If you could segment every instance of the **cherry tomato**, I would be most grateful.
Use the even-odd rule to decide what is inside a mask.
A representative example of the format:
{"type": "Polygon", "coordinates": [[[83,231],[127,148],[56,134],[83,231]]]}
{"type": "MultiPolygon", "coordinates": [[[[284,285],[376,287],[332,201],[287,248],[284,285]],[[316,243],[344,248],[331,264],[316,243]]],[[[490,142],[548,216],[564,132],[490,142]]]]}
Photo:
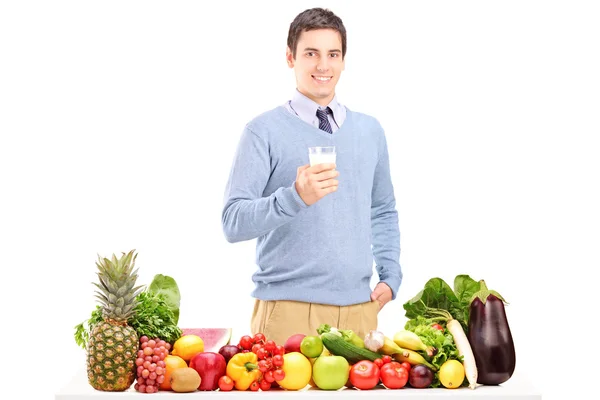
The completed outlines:
{"type": "Polygon", "coordinates": [[[392,360],[391,356],[387,355],[385,355],[381,357],[383,364],[386,364],[391,362],[392,360]]]}
{"type": "Polygon", "coordinates": [[[269,369],[269,367],[266,360],[262,360],[258,361],[258,368],[263,374],[267,372],[269,369]]]}
{"type": "Polygon", "coordinates": [[[277,369],[273,371],[273,376],[277,382],[278,381],[283,380],[285,377],[285,372],[281,369],[277,369]]]}
{"type": "Polygon", "coordinates": [[[260,382],[260,389],[263,391],[267,391],[271,389],[271,383],[267,381],[264,379],[263,378],[260,382]]]}
{"type": "Polygon", "coordinates": [[[265,380],[269,383],[273,383],[275,380],[274,373],[273,375],[273,370],[268,370],[264,375],[264,380],[265,380]]]}
{"type": "Polygon", "coordinates": [[[263,345],[258,343],[251,346],[253,347],[251,348],[252,352],[258,355],[258,351],[263,348],[263,345]]]}
{"type": "Polygon", "coordinates": [[[380,377],[382,382],[386,388],[391,389],[398,389],[404,387],[408,381],[409,377],[409,372],[399,363],[394,361],[383,365],[380,372],[380,377]]]}
{"type": "Polygon", "coordinates": [[[253,338],[253,343],[257,343],[264,344],[266,340],[266,338],[264,334],[262,333],[256,333],[253,338]]]}
{"type": "Polygon", "coordinates": [[[407,372],[411,372],[410,371],[412,367],[410,363],[406,362],[402,362],[401,365],[401,366],[407,370],[407,372]]]}
{"type": "Polygon", "coordinates": [[[383,360],[380,358],[378,358],[374,360],[374,362],[380,369],[383,365],[383,360]]]}
{"type": "Polygon", "coordinates": [[[444,331],[444,327],[439,324],[435,323],[431,325],[433,328],[441,331],[444,331]]]}
{"type": "Polygon", "coordinates": [[[232,379],[226,375],[224,375],[219,379],[218,384],[221,391],[230,391],[234,388],[234,383],[232,379]]]}
{"type": "Polygon", "coordinates": [[[276,343],[272,340],[267,340],[265,343],[264,348],[270,353],[272,353],[276,348],[276,343]]]}
{"type": "Polygon", "coordinates": [[[356,363],[351,367],[349,377],[351,384],[355,387],[362,390],[366,390],[374,388],[379,382],[380,369],[375,363],[368,360],[363,360],[356,363]]]}
{"type": "Polygon", "coordinates": [[[267,364],[269,370],[272,369],[273,369],[272,357],[267,357],[265,360],[267,364]]]}
{"type": "Polygon", "coordinates": [[[273,355],[278,355],[278,354],[283,356],[285,354],[285,350],[284,346],[280,345],[276,345],[276,347],[274,351],[273,350],[273,355]]]}
{"type": "Polygon", "coordinates": [[[260,387],[257,381],[255,381],[251,384],[249,389],[252,391],[258,391],[260,387]]]}
{"type": "Polygon", "coordinates": [[[263,360],[267,358],[269,354],[267,350],[263,347],[257,350],[259,351],[256,352],[258,360],[263,360]]]}
{"type": "Polygon", "coordinates": [[[243,335],[245,336],[242,336],[239,343],[239,347],[240,347],[244,350],[249,350],[251,349],[253,344],[252,341],[252,337],[248,335],[243,335]]]}
{"type": "Polygon", "coordinates": [[[281,367],[283,365],[284,361],[283,356],[279,355],[276,355],[272,357],[272,362],[273,366],[277,367],[281,367]]]}

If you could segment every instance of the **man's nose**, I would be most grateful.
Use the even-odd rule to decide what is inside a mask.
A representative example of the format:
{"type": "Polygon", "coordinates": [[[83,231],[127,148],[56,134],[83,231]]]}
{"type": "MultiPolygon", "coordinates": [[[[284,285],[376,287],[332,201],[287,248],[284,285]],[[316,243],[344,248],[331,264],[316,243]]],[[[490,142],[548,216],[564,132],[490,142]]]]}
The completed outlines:
{"type": "Polygon", "coordinates": [[[325,58],[320,58],[317,64],[317,68],[320,72],[324,72],[328,70],[328,68],[329,70],[327,57],[323,57],[325,58]]]}

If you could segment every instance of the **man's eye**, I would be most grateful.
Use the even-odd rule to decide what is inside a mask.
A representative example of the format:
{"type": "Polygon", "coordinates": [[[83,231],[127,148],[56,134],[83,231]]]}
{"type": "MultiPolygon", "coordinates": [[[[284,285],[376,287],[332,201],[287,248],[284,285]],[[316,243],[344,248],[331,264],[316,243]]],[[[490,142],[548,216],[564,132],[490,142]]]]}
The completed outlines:
{"type": "Polygon", "coordinates": [[[305,54],[309,57],[312,57],[316,54],[313,52],[308,52],[305,54]]]}
{"type": "Polygon", "coordinates": [[[329,55],[333,58],[335,58],[339,57],[339,54],[338,53],[332,53],[329,55]]]}

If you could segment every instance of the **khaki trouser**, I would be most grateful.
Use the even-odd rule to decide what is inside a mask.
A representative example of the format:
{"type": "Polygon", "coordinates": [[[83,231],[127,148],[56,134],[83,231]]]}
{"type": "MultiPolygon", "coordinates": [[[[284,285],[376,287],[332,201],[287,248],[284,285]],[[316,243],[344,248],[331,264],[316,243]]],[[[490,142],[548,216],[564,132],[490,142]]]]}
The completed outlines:
{"type": "Polygon", "coordinates": [[[267,340],[273,340],[278,344],[283,345],[288,338],[295,334],[318,335],[317,328],[322,324],[328,324],[341,330],[352,329],[362,340],[369,331],[377,329],[377,318],[379,310],[379,302],[373,301],[347,306],[338,306],[292,301],[265,301],[256,299],[251,322],[251,329],[252,335],[261,332],[266,336],[267,340]]]}

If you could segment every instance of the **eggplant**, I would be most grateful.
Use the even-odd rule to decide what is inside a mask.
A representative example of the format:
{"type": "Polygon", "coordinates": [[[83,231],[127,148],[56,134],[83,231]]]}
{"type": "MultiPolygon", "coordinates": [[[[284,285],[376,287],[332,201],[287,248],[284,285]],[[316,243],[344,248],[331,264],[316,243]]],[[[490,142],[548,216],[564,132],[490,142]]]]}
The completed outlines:
{"type": "Polygon", "coordinates": [[[498,385],[507,381],[513,374],[516,362],[515,348],[504,305],[505,301],[497,292],[488,290],[484,281],[479,281],[483,289],[474,295],[470,305],[470,313],[468,327],[468,339],[474,355],[478,374],[477,383],[485,385],[498,385]]]}

